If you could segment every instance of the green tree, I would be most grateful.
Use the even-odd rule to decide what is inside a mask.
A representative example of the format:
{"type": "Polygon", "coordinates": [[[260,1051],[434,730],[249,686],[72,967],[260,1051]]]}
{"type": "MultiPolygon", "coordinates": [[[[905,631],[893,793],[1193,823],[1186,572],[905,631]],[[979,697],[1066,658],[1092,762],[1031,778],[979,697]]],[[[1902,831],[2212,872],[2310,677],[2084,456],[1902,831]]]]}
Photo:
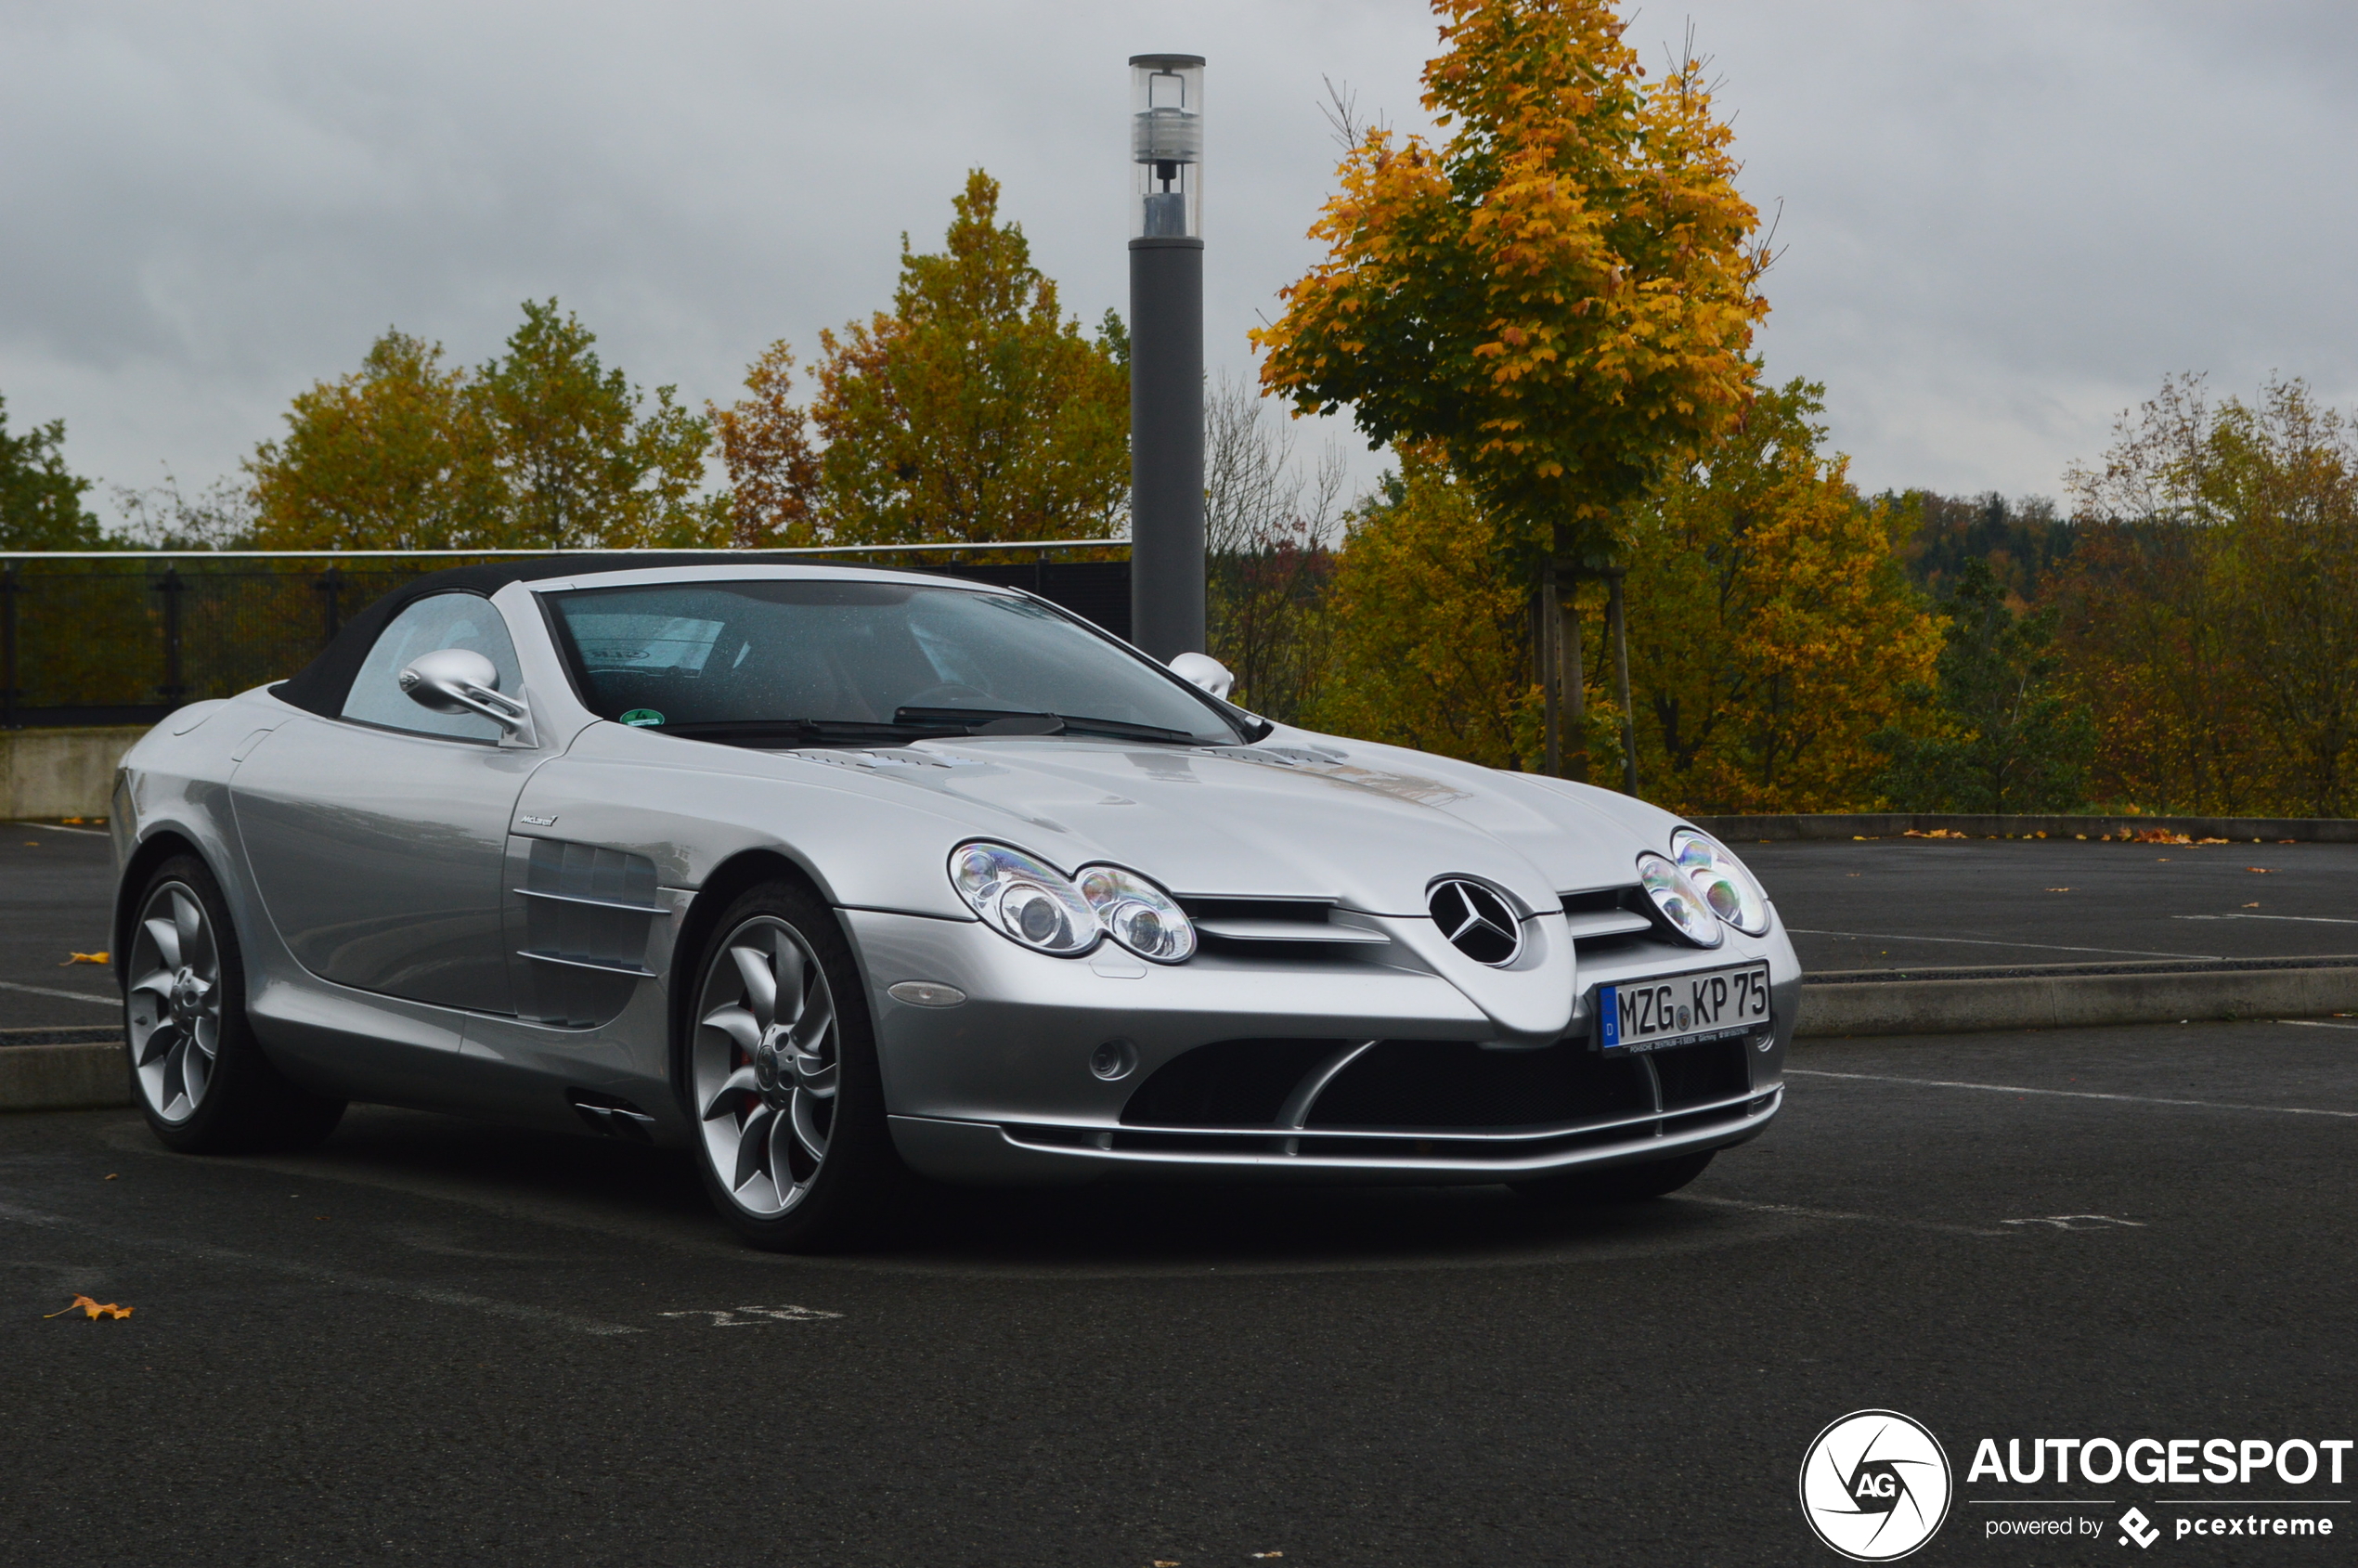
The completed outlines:
{"type": "Polygon", "coordinates": [[[66,425],[61,418],[30,429],[20,435],[8,433],[5,399],[0,397],[0,548],[14,550],[85,550],[105,547],[96,517],[83,505],[82,499],[92,487],[92,482],[70,472],[62,454],[66,425]]]}
{"type": "Polygon", "coordinates": [[[1352,516],[1333,574],[1326,612],[1332,637],[1329,667],[1303,721],[1316,728],[1509,769],[1529,755],[1536,695],[1522,680],[1529,620],[1524,592],[1499,539],[1499,525],[1438,458],[1413,446],[1402,450],[1402,469],[1352,516]]]}
{"type": "Polygon", "coordinates": [[[1434,0],[1448,51],[1427,64],[1423,104],[1451,134],[1442,147],[1369,127],[1343,159],[1337,193],[1310,232],[1329,253],[1284,293],[1284,317],[1251,336],[1268,354],[1263,382],[1307,414],[1349,406],[1368,440],[1435,443],[1526,563],[1550,552],[1600,563],[1614,555],[1626,508],[1658,477],[1729,427],[1751,395],[1751,327],[1768,309],[1754,286],[1768,258],[1750,243],[1758,215],[1736,189],[1730,130],[1715,118],[1702,62],[1692,58],[1651,85],[1604,0],[1434,0]]]}
{"type": "Polygon", "coordinates": [[[262,444],[245,462],[254,502],[253,538],[258,548],[387,550],[457,549],[504,543],[509,498],[492,431],[476,402],[467,370],[445,363],[441,346],[390,329],[371,345],[357,371],[298,394],[285,418],[287,434],[262,444]]]}
{"type": "Polygon", "coordinates": [[[2057,679],[2063,662],[2055,650],[2054,611],[2018,616],[2007,605],[2005,592],[1986,561],[1967,558],[1959,571],[1935,689],[1912,688],[1911,701],[1929,706],[1937,732],[1921,735],[1887,729],[1874,739],[1891,759],[1879,783],[1880,792],[1899,810],[1998,813],[2072,810],[2082,804],[2096,739],[2092,719],[2057,679]]]}
{"type": "Polygon", "coordinates": [[[511,541],[555,548],[702,543],[715,528],[715,509],[695,499],[712,434],[708,421],[677,404],[674,386],[657,387],[654,408],[641,413],[643,397],[618,369],[604,369],[594,350],[595,335],[551,300],[525,304],[525,320],[507,341],[507,354],[480,367],[468,400],[490,427],[498,462],[510,492],[506,532],[511,541]]]}
{"type": "Polygon", "coordinates": [[[677,405],[673,387],[658,387],[652,408],[621,371],[600,364],[592,333],[554,300],[525,304],[525,321],[507,342],[505,354],[473,370],[445,363],[442,347],[391,329],[372,345],[359,371],[299,393],[286,417],[286,434],[262,444],[245,464],[253,492],[256,545],[286,549],[564,548],[707,543],[726,527],[718,507],[696,494],[711,436],[708,422],[677,405]]]}
{"type": "MultiPolygon", "coordinates": [[[[1894,537],[1913,519],[1886,502],[1864,503],[1847,480],[1846,458],[1824,453],[1823,387],[1798,380],[1760,394],[1732,432],[1639,510],[1627,584],[1633,693],[1646,777],[1660,780],[1665,798],[1691,811],[1836,811],[1863,804],[1883,759],[1868,738],[1904,719],[1902,689],[1930,680],[1941,632],[1901,575],[1894,537]]],[[[1584,667],[1602,667],[1602,648],[1584,667]]]]}
{"type": "Polygon", "coordinates": [[[824,536],[838,542],[995,541],[1111,536],[1125,513],[1129,483],[1127,344],[1118,319],[1109,316],[1092,342],[1060,311],[1055,284],[1033,266],[1020,225],[997,222],[1000,185],[976,169],[957,198],[942,253],[913,253],[905,234],[893,310],[823,334],[810,421],[825,443],[818,463],[816,512],[824,536]]]}

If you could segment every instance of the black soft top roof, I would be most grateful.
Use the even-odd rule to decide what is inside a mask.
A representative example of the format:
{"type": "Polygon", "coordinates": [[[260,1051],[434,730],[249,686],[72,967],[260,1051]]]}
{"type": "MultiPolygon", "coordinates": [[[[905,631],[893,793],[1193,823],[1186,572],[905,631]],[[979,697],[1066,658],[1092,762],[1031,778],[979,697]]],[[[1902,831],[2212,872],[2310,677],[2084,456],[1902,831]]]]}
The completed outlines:
{"type": "MultiPolygon", "coordinates": [[[[342,712],[351,686],[381,630],[412,603],[431,595],[456,590],[489,596],[512,583],[551,579],[596,572],[631,571],[667,567],[788,564],[741,552],[696,551],[621,556],[591,553],[546,556],[450,568],[424,575],[381,597],[353,617],[319,654],[294,676],[271,688],[273,694],[292,705],[330,718],[342,712]]],[[[798,561],[792,564],[808,567],[821,564],[798,561]]]]}

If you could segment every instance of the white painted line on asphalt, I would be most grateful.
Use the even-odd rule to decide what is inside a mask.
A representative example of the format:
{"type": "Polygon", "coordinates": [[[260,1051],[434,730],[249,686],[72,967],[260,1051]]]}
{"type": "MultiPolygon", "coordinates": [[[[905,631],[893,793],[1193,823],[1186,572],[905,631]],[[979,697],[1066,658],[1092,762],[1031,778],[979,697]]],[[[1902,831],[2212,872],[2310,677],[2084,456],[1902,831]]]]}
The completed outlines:
{"type": "Polygon", "coordinates": [[[120,997],[11,982],[0,981],[0,990],[94,1003],[112,1007],[118,1007],[123,1004],[120,997]]]}
{"type": "Polygon", "coordinates": [[[2347,1023],[2315,1019],[2276,1019],[2276,1023],[2304,1027],[2320,1027],[2340,1030],[2358,1030],[2358,1023],[2347,1023]]]}
{"type": "Polygon", "coordinates": [[[2273,914],[2255,914],[2237,913],[2174,915],[2173,919],[2203,921],[2235,920],[2265,920],[2311,923],[2358,925],[2358,919],[2337,917],[2316,917],[2273,914]]]}
{"type": "Polygon", "coordinates": [[[2042,942],[2018,942],[1990,940],[1943,938],[1885,933],[1864,933],[1789,927],[1790,934],[1824,935],[1883,941],[1897,941],[1960,945],[1995,946],[2046,951],[2092,952],[2118,955],[2222,961],[2222,955],[2172,952],[2070,946],[2042,942]]]}
{"type": "Polygon", "coordinates": [[[110,836],[110,830],[65,826],[55,824],[27,822],[13,822],[8,824],[13,827],[41,831],[58,832],[103,836],[110,836]]]}
{"type": "Polygon", "coordinates": [[[1750,1201],[1686,1191],[1678,1195],[1680,1199],[1725,1208],[1820,1220],[1885,1225],[1987,1238],[2004,1238],[2021,1233],[1905,1217],[1818,1209],[1793,1205],[1750,1201]]]}
{"type": "Polygon", "coordinates": [[[1931,1080],[1888,1075],[1839,1072],[1786,1067],[1786,1076],[1803,1076],[2059,1097],[2076,1097],[2105,1101],[2352,1119],[2358,1119],[2358,1110],[2265,1106],[2079,1091],[2068,1091],[2025,1086],[1931,1080]]]}
{"type": "Polygon", "coordinates": [[[0,1202],[0,1221],[71,1231],[118,1244],[149,1248],[209,1261],[263,1269],[330,1286],[462,1308],[492,1315],[601,1336],[642,1332],[639,1328],[599,1321],[527,1304],[512,1302],[428,1285],[350,1273],[343,1270],[201,1243],[134,1236],[71,1219],[0,1202]]]}
{"type": "Polygon", "coordinates": [[[805,1322],[840,1318],[843,1314],[789,1304],[783,1306],[744,1306],[732,1309],[695,1309],[664,1312],[656,1315],[667,1318],[711,1316],[715,1328],[758,1326],[765,1322],[805,1322]],[[753,1314],[753,1317],[739,1317],[737,1314],[753,1314]]]}

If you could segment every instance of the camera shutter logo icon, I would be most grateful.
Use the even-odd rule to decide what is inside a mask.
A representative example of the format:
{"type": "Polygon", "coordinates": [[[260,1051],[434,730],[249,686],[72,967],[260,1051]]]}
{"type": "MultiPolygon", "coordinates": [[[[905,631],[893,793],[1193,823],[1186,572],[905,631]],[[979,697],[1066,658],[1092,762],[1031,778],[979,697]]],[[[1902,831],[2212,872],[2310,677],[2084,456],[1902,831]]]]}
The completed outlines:
{"type": "Polygon", "coordinates": [[[1864,1562],[1890,1562],[1909,1555],[1933,1537],[1947,1517],[1953,1497],[1953,1477],[1944,1450],[1929,1430],[1902,1413],[1872,1408],[1853,1413],[1828,1425],[1808,1446],[1802,1467],[1798,1490],[1805,1518],[1821,1542],[1845,1558],[1864,1562]]]}

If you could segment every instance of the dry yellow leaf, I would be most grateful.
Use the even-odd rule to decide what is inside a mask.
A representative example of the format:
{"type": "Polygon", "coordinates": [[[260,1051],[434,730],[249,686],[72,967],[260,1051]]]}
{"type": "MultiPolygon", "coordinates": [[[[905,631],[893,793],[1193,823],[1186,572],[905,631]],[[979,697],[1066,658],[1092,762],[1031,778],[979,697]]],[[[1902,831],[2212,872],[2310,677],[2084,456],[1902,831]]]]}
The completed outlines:
{"type": "Polygon", "coordinates": [[[78,1308],[84,1310],[86,1318],[97,1319],[103,1315],[116,1319],[123,1319],[130,1316],[135,1309],[111,1303],[98,1303],[89,1296],[78,1294],[68,1307],[44,1316],[53,1317],[69,1314],[78,1308]]]}
{"type": "Polygon", "coordinates": [[[63,966],[78,964],[87,964],[105,965],[110,962],[110,954],[104,951],[97,952],[72,952],[63,966]]]}

